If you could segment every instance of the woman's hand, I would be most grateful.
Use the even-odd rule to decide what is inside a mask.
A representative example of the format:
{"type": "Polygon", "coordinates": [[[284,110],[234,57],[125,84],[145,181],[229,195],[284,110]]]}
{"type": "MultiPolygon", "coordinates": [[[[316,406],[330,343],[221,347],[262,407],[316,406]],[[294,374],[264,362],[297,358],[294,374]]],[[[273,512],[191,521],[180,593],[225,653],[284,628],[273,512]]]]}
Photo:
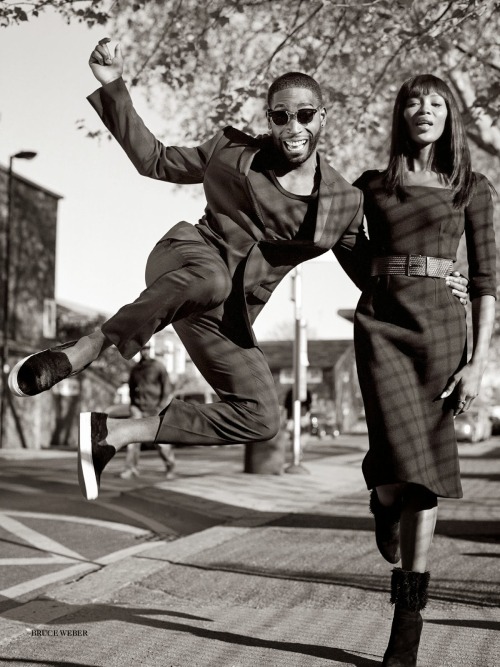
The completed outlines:
{"type": "Polygon", "coordinates": [[[107,45],[111,40],[107,37],[100,40],[90,55],[89,65],[96,79],[103,85],[108,83],[121,77],[123,73],[123,58],[119,44],[116,45],[113,58],[107,45]]]}
{"type": "Polygon", "coordinates": [[[453,295],[457,297],[464,306],[466,306],[468,302],[468,279],[461,275],[458,271],[454,271],[452,274],[445,279],[446,283],[450,288],[453,295]]]}
{"type": "Polygon", "coordinates": [[[483,372],[475,365],[470,362],[451,377],[446,387],[439,398],[448,398],[457,386],[457,403],[454,409],[454,417],[469,409],[473,401],[479,393],[483,372]]]}

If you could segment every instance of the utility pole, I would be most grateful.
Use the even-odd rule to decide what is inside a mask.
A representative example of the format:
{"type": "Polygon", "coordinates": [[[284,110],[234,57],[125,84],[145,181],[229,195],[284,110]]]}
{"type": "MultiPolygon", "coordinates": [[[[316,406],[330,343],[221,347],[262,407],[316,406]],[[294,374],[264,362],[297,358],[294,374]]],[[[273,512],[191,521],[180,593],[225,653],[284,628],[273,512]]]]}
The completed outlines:
{"type": "Polygon", "coordinates": [[[292,279],[293,290],[292,299],[294,303],[294,319],[295,329],[293,352],[293,373],[294,377],[293,392],[293,430],[292,441],[293,463],[285,471],[290,474],[309,474],[309,471],[301,463],[302,452],[301,441],[301,405],[307,398],[307,367],[308,363],[307,350],[306,322],[302,317],[302,266],[296,266],[292,279]]]}

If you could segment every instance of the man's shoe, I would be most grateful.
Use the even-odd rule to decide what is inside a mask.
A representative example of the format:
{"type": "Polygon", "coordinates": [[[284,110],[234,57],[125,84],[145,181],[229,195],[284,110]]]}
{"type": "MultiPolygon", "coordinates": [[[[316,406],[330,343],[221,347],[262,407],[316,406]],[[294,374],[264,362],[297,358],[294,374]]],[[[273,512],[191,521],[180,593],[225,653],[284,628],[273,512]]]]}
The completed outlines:
{"type": "Polygon", "coordinates": [[[177,478],[175,474],[172,470],[169,470],[167,471],[166,472],[165,478],[167,481],[171,481],[177,478]]]}
{"type": "Polygon", "coordinates": [[[108,414],[92,412],[80,413],[79,445],[78,456],[78,477],[81,490],[86,500],[94,500],[98,497],[101,473],[106,465],[116,453],[116,449],[105,441],[108,433],[106,422],[108,414]]]}
{"type": "Polygon", "coordinates": [[[19,397],[30,397],[41,393],[49,389],[62,380],[72,375],[72,366],[63,350],[76,344],[76,340],[30,355],[16,363],[9,375],[8,385],[12,393],[19,397]]]}
{"type": "Polygon", "coordinates": [[[386,507],[380,503],[376,489],[372,489],[370,499],[370,510],[374,517],[375,521],[375,531],[376,543],[380,553],[389,563],[396,564],[400,559],[400,526],[401,504],[400,500],[391,506],[386,507]]]}
{"type": "Polygon", "coordinates": [[[133,467],[132,468],[128,468],[122,471],[118,476],[122,479],[129,480],[135,477],[139,477],[140,473],[137,468],[133,467]]]}

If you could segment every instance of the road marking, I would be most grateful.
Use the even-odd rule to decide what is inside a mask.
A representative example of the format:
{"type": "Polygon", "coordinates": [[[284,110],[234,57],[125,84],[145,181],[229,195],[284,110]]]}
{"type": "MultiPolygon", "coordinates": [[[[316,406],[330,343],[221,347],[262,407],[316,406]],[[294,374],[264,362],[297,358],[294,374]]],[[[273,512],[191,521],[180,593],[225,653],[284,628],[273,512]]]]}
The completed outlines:
{"type": "Polygon", "coordinates": [[[175,536],[178,534],[167,526],[153,519],[139,513],[135,511],[113,503],[101,501],[100,505],[108,508],[129,518],[137,521],[148,527],[151,530],[156,533],[163,534],[167,534],[175,536]]]}
{"type": "Polygon", "coordinates": [[[148,534],[150,531],[137,527],[115,522],[76,516],[46,513],[41,513],[25,511],[10,510],[4,513],[13,516],[40,519],[45,519],[53,521],[66,521],[74,523],[89,525],[106,528],[122,532],[127,532],[138,536],[148,534]]]}
{"type": "Polygon", "coordinates": [[[65,515],[19,511],[0,511],[0,527],[32,546],[50,554],[46,557],[20,558],[10,558],[0,559],[0,565],[67,565],[54,572],[46,574],[7,588],[0,591],[0,595],[9,598],[16,598],[37,589],[54,583],[97,570],[104,566],[149,549],[159,545],[159,541],[147,542],[120,549],[94,560],[89,559],[16,520],[14,516],[19,518],[42,519],[53,521],[64,521],[91,526],[97,526],[123,532],[136,537],[144,537],[151,534],[151,531],[136,527],[102,520],[65,515]]]}
{"type": "Polygon", "coordinates": [[[51,556],[49,557],[16,558],[0,558],[0,566],[15,565],[15,566],[28,565],[43,565],[41,564],[49,565],[63,563],[73,563],[75,559],[71,559],[66,557],[51,556]]]}
{"type": "Polygon", "coordinates": [[[2,482],[1,491],[7,491],[13,493],[19,493],[27,495],[32,494],[39,494],[43,492],[38,489],[24,485],[18,484],[14,484],[2,482]]]}
{"type": "Polygon", "coordinates": [[[159,541],[155,541],[116,551],[92,563],[89,562],[68,567],[57,572],[47,574],[0,591],[0,595],[11,599],[19,597],[39,588],[65,580],[70,579],[73,577],[101,569],[104,566],[122,559],[128,556],[133,555],[158,546],[164,542],[159,541]]]}
{"type": "Polygon", "coordinates": [[[159,540],[157,541],[144,543],[119,550],[96,560],[96,562],[102,565],[107,565],[116,562],[125,558],[158,546],[167,542],[159,540]]]}
{"type": "Polygon", "coordinates": [[[17,598],[36,589],[62,580],[68,578],[88,572],[99,569],[99,565],[92,565],[89,563],[83,563],[62,569],[62,570],[44,575],[0,591],[0,595],[9,598],[17,598]]]}
{"type": "Polygon", "coordinates": [[[65,556],[74,560],[87,560],[76,552],[53,540],[47,536],[36,531],[8,516],[7,513],[0,512],[0,526],[17,537],[40,550],[52,553],[57,556],[65,556]]]}

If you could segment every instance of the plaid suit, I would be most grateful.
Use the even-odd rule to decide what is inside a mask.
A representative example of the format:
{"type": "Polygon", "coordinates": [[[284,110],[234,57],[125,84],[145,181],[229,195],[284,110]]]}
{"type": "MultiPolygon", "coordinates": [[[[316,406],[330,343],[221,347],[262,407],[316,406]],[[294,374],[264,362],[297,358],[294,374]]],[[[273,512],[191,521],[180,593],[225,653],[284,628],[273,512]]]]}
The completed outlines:
{"type": "Polygon", "coordinates": [[[250,168],[255,157],[270,141],[268,136],[254,138],[228,126],[206,142],[194,148],[164,146],[151,134],[135,111],[124,83],[119,79],[102,87],[89,97],[90,102],[141,174],[152,178],[178,183],[203,183],[207,204],[204,215],[196,226],[181,221],[165,234],[151,254],[146,269],[146,288],[136,301],[125,306],[103,326],[102,330],[126,358],[133,356],[156,330],[172,323],[193,361],[221,399],[219,403],[197,407],[175,399],[164,413],[157,440],[185,444],[219,444],[265,440],[273,436],[279,427],[279,410],[273,378],[253,333],[252,324],[279,282],[297,264],[332,249],[349,227],[358,228],[362,218],[362,195],[320,158],[321,180],[318,193],[316,222],[312,239],[298,243],[280,239],[273,228],[266,225],[260,214],[259,190],[253,187],[250,168]]]}

